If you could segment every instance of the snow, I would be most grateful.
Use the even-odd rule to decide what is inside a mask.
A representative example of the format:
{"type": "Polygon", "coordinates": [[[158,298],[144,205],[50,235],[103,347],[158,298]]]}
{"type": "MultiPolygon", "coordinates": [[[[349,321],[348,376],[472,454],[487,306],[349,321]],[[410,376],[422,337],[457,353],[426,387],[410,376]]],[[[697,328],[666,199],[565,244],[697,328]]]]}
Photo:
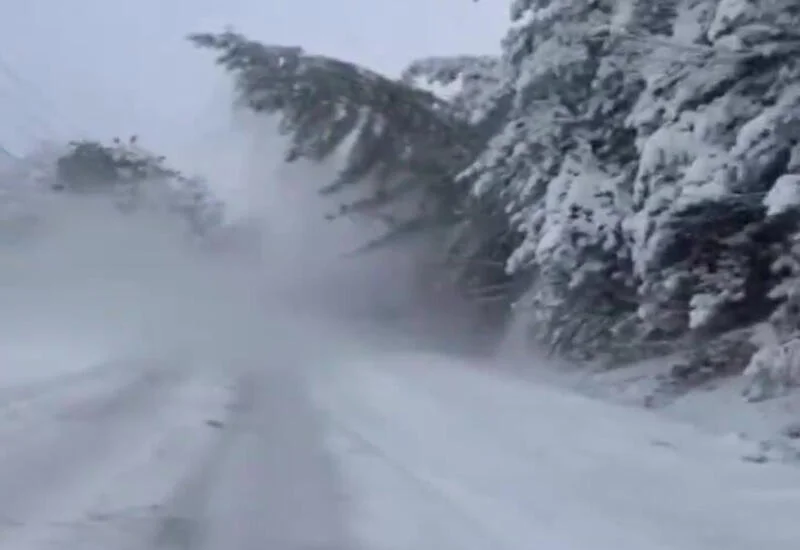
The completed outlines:
{"type": "Polygon", "coordinates": [[[756,4],[748,0],[720,0],[717,6],[716,13],[708,31],[708,37],[713,40],[720,38],[726,32],[739,20],[758,13],[756,4]]]}
{"type": "Polygon", "coordinates": [[[780,345],[766,346],[758,350],[751,359],[744,373],[750,382],[747,394],[749,400],[762,400],[786,393],[800,384],[800,340],[793,339],[780,345]]]}
{"type": "MultiPolygon", "coordinates": [[[[750,377],[738,376],[713,380],[701,385],[686,393],[661,396],[664,380],[668,379],[672,367],[685,359],[679,353],[672,356],[653,359],[616,369],[607,370],[540,360],[541,368],[531,369],[529,363],[520,365],[518,360],[495,366],[505,372],[528,382],[553,386],[601,400],[631,407],[633,414],[644,408],[651,410],[668,419],[690,425],[709,436],[739,442],[739,456],[749,459],[754,455],[761,456],[768,449],[782,449],[786,451],[765,458],[798,464],[800,444],[785,435],[788,427],[796,423],[800,410],[796,392],[786,392],[766,400],[755,402],[746,400],[754,381],[750,377]]],[[[777,345],[773,340],[762,335],[757,343],[765,347],[777,345]]]]}
{"type": "MultiPolygon", "coordinates": [[[[328,548],[468,550],[548,548],[559,549],[669,550],[794,548],[800,534],[794,511],[800,503],[800,469],[742,460],[760,449],[731,431],[704,429],[657,414],[582,396],[555,379],[515,377],[489,362],[477,362],[412,349],[415,343],[317,314],[305,318],[296,312],[260,333],[233,340],[221,339],[216,353],[179,353],[184,347],[147,349],[147,355],[123,357],[131,349],[118,347],[116,359],[71,376],[60,373],[56,356],[49,359],[50,385],[31,385],[26,393],[3,393],[0,439],[1,545],[14,550],[171,548],[328,548]]],[[[682,406],[702,417],[709,406],[719,407],[719,422],[732,415],[719,399],[701,394],[682,406]]],[[[177,343],[200,344],[177,331],[177,343]]],[[[552,366],[541,361],[539,374],[552,366]]]]}
{"type": "Polygon", "coordinates": [[[36,338],[21,339],[15,334],[4,333],[0,339],[0,393],[4,387],[35,383],[49,380],[62,375],[77,374],[108,361],[110,357],[102,352],[102,347],[86,346],[57,334],[53,334],[36,338]]]}
{"type": "Polygon", "coordinates": [[[690,301],[689,328],[695,328],[703,326],[715,313],[720,304],[725,302],[720,297],[707,293],[694,294],[690,301]]]}
{"type": "Polygon", "coordinates": [[[783,175],[777,180],[764,199],[764,204],[767,208],[767,215],[771,216],[780,214],[787,210],[797,206],[800,202],[800,175],[792,175],[783,175]]]}
{"type": "Polygon", "coordinates": [[[441,99],[447,101],[451,100],[462,92],[463,88],[463,83],[460,77],[447,84],[433,81],[423,81],[414,83],[415,87],[429,92],[441,99]]]}
{"type": "MultiPolygon", "coordinates": [[[[128,548],[173,545],[211,550],[225,544],[244,549],[317,547],[383,549],[570,549],[661,550],[794,548],[799,534],[794,511],[800,500],[800,469],[741,461],[742,441],[714,437],[685,424],[669,422],[655,414],[592,400],[542,382],[520,381],[479,364],[428,353],[382,350],[365,344],[370,338],[320,320],[314,340],[321,349],[311,350],[304,342],[312,325],[296,318],[297,325],[285,324],[269,345],[275,365],[246,369],[171,369],[169,363],[129,362],[110,367],[47,395],[36,395],[0,426],[0,439],[14,448],[0,458],[0,486],[7,498],[2,514],[13,526],[0,535],[4,546],[16,550],[128,548]],[[216,430],[207,420],[221,422],[216,430]]],[[[240,366],[254,355],[230,356],[240,366]]]]}
{"type": "Polygon", "coordinates": [[[350,486],[356,488],[356,528],[371,549],[420,548],[588,548],[697,550],[711,548],[794,548],[800,535],[792,509],[800,503],[800,471],[777,465],[756,465],[740,460],[738,442],[712,438],[689,425],[670,422],[655,415],[592,400],[544,385],[527,384],[448,358],[422,354],[401,354],[372,361],[339,365],[316,392],[334,432],[330,444],[343,466],[350,486]]]}
{"type": "MultiPolygon", "coordinates": [[[[301,299],[311,280],[303,273],[273,273],[260,264],[205,256],[185,243],[174,226],[152,214],[122,216],[98,202],[65,200],[41,219],[50,237],[30,247],[3,246],[4,269],[0,275],[2,369],[0,379],[0,546],[14,550],[90,550],[160,548],[275,550],[307,548],[382,550],[476,550],[548,548],[554,550],[735,550],[796,548],[800,533],[795,514],[800,501],[800,470],[778,463],[755,464],[754,446],[731,428],[752,422],[756,434],[758,414],[782,403],[796,417],[787,400],[762,403],[734,420],[733,389],[691,396],[674,404],[672,416],[713,417],[720,425],[703,428],[656,413],[590,399],[555,379],[513,377],[493,364],[422,352],[419,341],[395,337],[344,315],[340,301],[323,302],[324,290],[301,299]],[[269,294],[264,287],[278,280],[281,291],[269,294]]],[[[593,202],[575,182],[569,198],[575,202],[593,202]]],[[[527,371],[545,372],[547,362],[529,357],[527,371]]],[[[352,294],[365,294],[365,280],[350,277],[352,294]]],[[[322,264],[303,264],[323,279],[322,264]]]]}
{"type": "Polygon", "coordinates": [[[708,16],[712,8],[709,3],[704,2],[700,0],[678,11],[676,20],[673,27],[673,37],[678,43],[687,44],[694,44],[704,37],[705,31],[702,21],[708,16]]]}
{"type": "Polygon", "coordinates": [[[3,546],[17,550],[56,548],[132,548],[142,543],[158,520],[160,506],[168,502],[176,488],[213,446],[217,433],[202,421],[211,414],[223,419],[227,396],[214,377],[186,377],[159,370],[156,366],[134,361],[111,368],[75,383],[31,396],[26,407],[15,405],[15,416],[5,418],[0,431],[5,446],[13,443],[13,450],[0,454],[0,484],[5,498],[0,514],[7,525],[0,536],[3,546]]]}

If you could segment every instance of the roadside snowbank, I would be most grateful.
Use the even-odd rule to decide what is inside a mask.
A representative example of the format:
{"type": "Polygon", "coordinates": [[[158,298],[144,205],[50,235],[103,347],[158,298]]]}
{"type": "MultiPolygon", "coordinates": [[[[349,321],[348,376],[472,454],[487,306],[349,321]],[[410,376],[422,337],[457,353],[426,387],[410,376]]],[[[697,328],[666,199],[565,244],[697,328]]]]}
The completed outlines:
{"type": "Polygon", "coordinates": [[[667,418],[689,424],[713,436],[722,436],[740,443],[743,457],[756,461],[771,461],[794,462],[800,465],[800,440],[796,432],[800,423],[800,391],[757,402],[749,402],[745,396],[749,381],[740,375],[715,379],[682,394],[671,395],[664,399],[658,399],[662,386],[661,381],[667,377],[676,358],[668,357],[646,361],[613,370],[594,370],[588,367],[543,361],[531,361],[528,365],[497,363],[491,367],[503,373],[533,382],[550,384],[592,397],[632,407],[653,410],[667,418]]]}

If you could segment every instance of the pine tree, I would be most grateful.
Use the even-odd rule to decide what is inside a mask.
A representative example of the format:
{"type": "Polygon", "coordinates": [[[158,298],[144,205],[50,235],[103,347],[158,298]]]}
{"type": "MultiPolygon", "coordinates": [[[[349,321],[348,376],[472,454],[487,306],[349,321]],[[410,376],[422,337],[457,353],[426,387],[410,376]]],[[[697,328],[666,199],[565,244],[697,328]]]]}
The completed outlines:
{"type": "Polygon", "coordinates": [[[509,273],[530,281],[530,289],[518,309],[526,311],[538,341],[558,351],[597,348],[601,341],[608,343],[636,306],[630,298],[629,257],[621,229],[628,205],[627,188],[632,176],[631,164],[636,161],[635,134],[622,124],[643,85],[641,78],[630,73],[617,49],[618,39],[611,31],[615,16],[614,2],[577,2],[558,0],[550,2],[516,1],[512,9],[513,25],[503,43],[504,80],[498,88],[497,101],[509,101],[505,123],[462,177],[471,182],[474,195],[502,203],[512,229],[523,236],[506,262],[509,273]]]}
{"type": "Polygon", "coordinates": [[[298,48],[260,45],[232,32],[192,36],[196,45],[218,51],[218,63],[235,76],[241,106],[281,117],[281,128],[291,140],[286,159],[324,160],[338,150],[345,153],[345,166],[324,194],[360,188],[359,198],[342,204],[337,215],[366,214],[387,220],[388,232],[375,246],[412,234],[435,238],[448,275],[472,296],[499,301],[501,310],[515,300],[532,339],[558,353],[587,357],[649,342],[693,340],[700,343],[765,320],[788,326],[798,273],[795,268],[800,216],[790,192],[800,176],[800,35],[800,8],[794,0],[626,0],[515,0],[501,58],[482,56],[434,57],[413,62],[398,81],[349,63],[309,54],[298,48]]]}
{"type": "Polygon", "coordinates": [[[345,152],[344,166],[334,181],[320,191],[331,196],[355,188],[360,190],[357,199],[342,203],[333,217],[358,214],[376,217],[386,222],[386,235],[370,243],[365,250],[386,245],[419,234],[438,244],[435,260],[444,268],[440,274],[471,295],[485,296],[489,288],[504,287],[507,277],[503,268],[506,252],[497,252],[513,239],[500,204],[470,196],[468,180],[456,178],[482,148],[490,133],[490,122],[502,118],[496,111],[478,113],[483,97],[497,93],[499,62],[489,57],[433,58],[412,63],[399,80],[391,79],[354,64],[304,52],[301,48],[262,45],[230,31],[219,34],[197,34],[190,37],[197,46],[218,51],[217,62],[235,77],[239,104],[257,112],[280,116],[281,129],[290,139],[286,160],[306,159],[319,162],[337,152],[345,152]],[[455,92],[445,99],[424,88],[433,83],[458,85],[455,92]]]}
{"type": "Polygon", "coordinates": [[[197,46],[219,51],[217,62],[235,76],[240,103],[255,111],[280,115],[282,131],[292,140],[286,156],[289,161],[301,158],[320,161],[346,145],[346,161],[337,178],[322,191],[331,194],[360,183],[370,183],[359,199],[342,205],[337,215],[378,214],[393,221],[392,233],[454,223],[459,191],[452,181],[452,174],[467,163],[479,145],[476,133],[452,105],[429,92],[415,88],[353,64],[321,56],[307,54],[300,48],[263,45],[230,31],[219,34],[197,34],[189,37],[197,46]],[[411,219],[394,220],[390,205],[415,196],[417,206],[411,219]]]}
{"type": "Polygon", "coordinates": [[[464,55],[451,57],[437,56],[415,60],[402,72],[401,81],[417,88],[430,88],[435,95],[444,96],[460,117],[476,124],[483,123],[494,114],[487,108],[495,105],[494,97],[498,92],[503,81],[503,64],[501,59],[495,56],[485,56],[464,55]],[[445,88],[437,94],[436,87],[445,88]]]}
{"type": "Polygon", "coordinates": [[[224,209],[222,202],[215,197],[203,179],[196,177],[190,177],[166,165],[166,157],[151,153],[139,145],[136,138],[132,137],[126,142],[116,139],[110,144],[87,140],[70,143],[67,148],[55,161],[53,180],[55,189],[75,193],[105,194],[113,198],[120,210],[129,211],[145,208],[155,208],[176,213],[185,220],[191,233],[197,235],[203,235],[217,228],[223,223],[224,209]]]}
{"type": "Polygon", "coordinates": [[[638,135],[640,158],[633,194],[637,213],[630,223],[644,321],[653,331],[677,334],[689,329],[703,333],[716,332],[747,324],[769,313],[769,275],[760,267],[773,262],[767,252],[773,243],[781,241],[788,226],[771,218],[759,202],[789,168],[793,144],[788,127],[798,111],[797,95],[791,84],[800,76],[796,62],[789,55],[791,29],[779,19],[798,10],[780,1],[759,4],[758,10],[750,2],[685,0],[676,21],[691,31],[676,27],[671,38],[652,53],[663,66],[651,74],[630,121],[638,135]],[[675,256],[669,250],[684,252],[675,256]]]}

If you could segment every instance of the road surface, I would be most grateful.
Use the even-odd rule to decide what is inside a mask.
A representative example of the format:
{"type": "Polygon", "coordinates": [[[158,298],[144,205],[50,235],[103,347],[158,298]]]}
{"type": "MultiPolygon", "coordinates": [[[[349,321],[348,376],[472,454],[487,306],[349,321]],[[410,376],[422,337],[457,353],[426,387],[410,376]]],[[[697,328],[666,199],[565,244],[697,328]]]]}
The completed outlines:
{"type": "Polygon", "coordinates": [[[546,548],[550,550],[796,550],[800,545],[800,470],[785,466],[746,463],[731,445],[642,412],[592,401],[548,387],[527,386],[453,360],[419,353],[360,351],[355,344],[337,355],[313,353],[298,345],[293,361],[265,361],[242,368],[189,368],[176,358],[129,358],[0,389],[0,548],[11,550],[313,550],[478,550],[546,548]]]}

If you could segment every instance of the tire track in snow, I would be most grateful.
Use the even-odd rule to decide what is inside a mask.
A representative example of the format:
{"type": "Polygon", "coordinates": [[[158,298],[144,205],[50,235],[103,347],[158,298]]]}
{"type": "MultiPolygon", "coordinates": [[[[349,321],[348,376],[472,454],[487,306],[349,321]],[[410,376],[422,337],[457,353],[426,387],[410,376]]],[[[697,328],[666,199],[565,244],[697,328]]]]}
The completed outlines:
{"type": "Polygon", "coordinates": [[[185,506],[196,506],[205,498],[202,490],[195,491],[197,478],[213,477],[212,456],[225,446],[227,420],[231,413],[231,398],[236,389],[219,377],[191,376],[170,396],[170,403],[158,417],[158,423],[152,425],[152,431],[144,438],[96,484],[96,488],[74,504],[76,508],[58,524],[45,527],[15,546],[15,550],[62,550],[66,548],[86,550],[134,550],[166,548],[178,537],[179,547],[194,548],[192,536],[183,544],[180,537],[183,516],[177,514],[189,512],[188,519],[194,521],[198,512],[185,506]]]}
{"type": "MultiPolygon", "coordinates": [[[[377,462],[379,468],[383,466],[384,471],[388,470],[389,477],[399,478],[404,492],[411,492],[415,501],[436,509],[438,513],[433,516],[438,531],[446,531],[447,549],[451,546],[453,537],[468,539],[459,543],[459,548],[489,548],[509,550],[513,547],[503,542],[501,534],[490,528],[481,516],[470,512],[468,508],[459,504],[459,498],[447,485],[434,477],[407,467],[402,461],[392,457],[389,452],[356,428],[341,421],[333,419],[333,414],[329,420],[332,429],[331,446],[338,451],[339,456],[350,455],[343,462],[344,469],[353,468],[356,461],[364,463],[351,482],[355,485],[359,484],[356,478],[363,478],[370,466],[367,462],[377,462]],[[449,521],[442,522],[443,517],[450,517],[449,521]]],[[[388,473],[383,473],[380,477],[385,479],[388,473]]],[[[436,543],[437,547],[442,543],[436,543]]]]}
{"type": "MultiPolygon", "coordinates": [[[[5,539],[39,529],[72,505],[75,495],[87,490],[116,455],[122,455],[142,438],[168,402],[172,391],[179,385],[181,377],[175,371],[141,367],[132,373],[121,373],[120,380],[112,380],[94,387],[87,383],[85,398],[74,403],[75,394],[80,395],[80,385],[53,394],[56,407],[47,412],[47,399],[36,403],[35,413],[44,408],[45,416],[21,425],[14,438],[0,437],[0,447],[6,451],[0,454],[0,516],[10,521],[4,528],[0,528],[0,544],[6,547],[5,539]],[[70,398],[64,403],[58,403],[58,397],[64,393],[70,398]]],[[[89,377],[86,381],[97,382],[97,378],[89,377]]]]}
{"type": "Polygon", "coordinates": [[[334,464],[326,452],[320,422],[305,389],[303,377],[296,369],[284,367],[249,374],[239,380],[236,404],[228,433],[218,441],[217,448],[177,492],[149,547],[161,550],[217,550],[222,547],[240,550],[288,550],[311,549],[352,550],[334,464]]]}
{"type": "Polygon", "coordinates": [[[153,549],[198,550],[205,536],[203,528],[208,520],[206,507],[209,500],[213,483],[217,480],[225,458],[242,427],[243,417],[253,410],[255,397],[255,381],[253,376],[241,376],[232,387],[232,399],[228,406],[228,419],[222,426],[223,432],[203,460],[182,479],[163,508],[162,516],[158,521],[151,536],[150,545],[153,549]]]}

